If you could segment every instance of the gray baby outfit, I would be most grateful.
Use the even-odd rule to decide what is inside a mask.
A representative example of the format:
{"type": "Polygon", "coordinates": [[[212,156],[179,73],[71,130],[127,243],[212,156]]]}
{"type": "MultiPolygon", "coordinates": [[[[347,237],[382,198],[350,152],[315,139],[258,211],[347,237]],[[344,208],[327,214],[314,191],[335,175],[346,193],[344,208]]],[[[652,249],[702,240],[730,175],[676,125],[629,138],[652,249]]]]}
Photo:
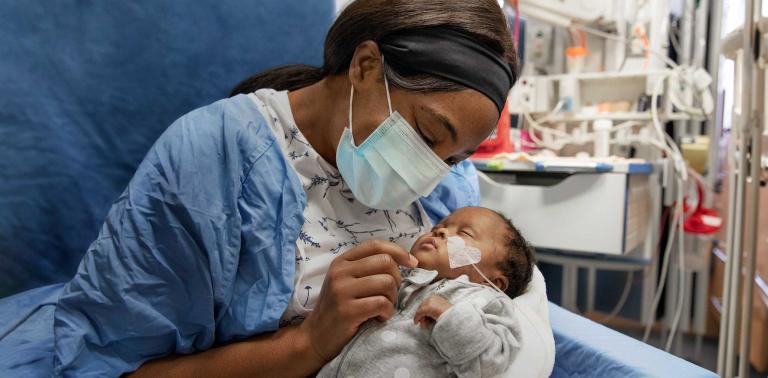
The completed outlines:
{"type": "Polygon", "coordinates": [[[385,322],[370,320],[362,325],[356,334],[337,357],[321,369],[316,377],[351,377],[355,378],[374,377],[413,378],[430,377],[502,377],[519,350],[520,330],[516,318],[513,300],[489,287],[470,282],[466,275],[455,279],[442,279],[432,282],[438,276],[436,271],[414,268],[401,271],[403,279],[398,295],[397,305],[393,317],[385,322]],[[432,293],[445,297],[453,306],[441,315],[434,326],[427,329],[413,323],[415,314],[421,303],[432,293]]]}

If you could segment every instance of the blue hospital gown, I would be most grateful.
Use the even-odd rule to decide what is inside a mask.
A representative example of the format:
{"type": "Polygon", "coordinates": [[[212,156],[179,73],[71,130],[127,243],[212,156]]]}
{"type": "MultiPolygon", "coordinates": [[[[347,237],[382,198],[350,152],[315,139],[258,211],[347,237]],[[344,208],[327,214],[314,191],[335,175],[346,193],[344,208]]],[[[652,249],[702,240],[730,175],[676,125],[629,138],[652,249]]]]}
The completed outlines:
{"type": "MultiPolygon", "coordinates": [[[[146,361],[171,354],[188,354],[276,329],[292,291],[296,241],[303,222],[304,190],[283,156],[275,139],[253,102],[241,95],[192,111],[172,124],[151,148],[129,184],[111,208],[99,234],[86,253],[74,278],[69,283],[42,288],[0,300],[0,373],[15,376],[91,376],[117,376],[134,370],[146,361]]],[[[429,217],[435,222],[459,206],[476,205],[479,199],[474,168],[467,162],[457,166],[431,195],[420,201],[429,217]]]]}

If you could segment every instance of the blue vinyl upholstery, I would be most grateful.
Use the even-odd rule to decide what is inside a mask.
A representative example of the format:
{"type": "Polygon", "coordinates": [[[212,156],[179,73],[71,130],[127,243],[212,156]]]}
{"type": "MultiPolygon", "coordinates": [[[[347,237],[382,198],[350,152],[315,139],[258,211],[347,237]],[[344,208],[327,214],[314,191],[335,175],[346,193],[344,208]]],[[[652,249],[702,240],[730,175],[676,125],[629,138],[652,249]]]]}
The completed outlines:
{"type": "Polygon", "coordinates": [[[265,0],[255,1],[226,0],[94,1],[61,0],[57,1],[30,0],[26,1],[0,1],[0,190],[0,297],[41,285],[68,280],[72,276],[84,252],[96,236],[112,202],[118,197],[152,143],[173,121],[186,112],[225,97],[239,81],[263,69],[280,64],[296,63],[321,64],[323,38],[334,17],[334,1],[265,0]]]}

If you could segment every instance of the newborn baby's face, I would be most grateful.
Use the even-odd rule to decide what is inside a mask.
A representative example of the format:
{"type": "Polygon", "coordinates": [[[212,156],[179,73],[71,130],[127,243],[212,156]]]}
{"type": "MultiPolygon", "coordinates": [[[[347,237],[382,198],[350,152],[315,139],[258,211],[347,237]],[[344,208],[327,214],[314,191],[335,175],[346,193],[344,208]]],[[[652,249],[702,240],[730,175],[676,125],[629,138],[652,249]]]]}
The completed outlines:
{"type": "Polygon", "coordinates": [[[456,278],[466,273],[473,283],[488,284],[474,269],[471,265],[460,267],[454,269],[450,268],[447,249],[447,238],[451,236],[457,236],[462,238],[467,246],[478,248],[481,252],[481,261],[476,265],[496,286],[505,291],[508,283],[498,264],[506,259],[508,253],[505,247],[508,231],[505,222],[499,215],[488,209],[480,207],[465,207],[456,211],[444,219],[428,233],[421,236],[413,245],[411,252],[419,261],[418,267],[437,271],[440,278],[456,278]]]}

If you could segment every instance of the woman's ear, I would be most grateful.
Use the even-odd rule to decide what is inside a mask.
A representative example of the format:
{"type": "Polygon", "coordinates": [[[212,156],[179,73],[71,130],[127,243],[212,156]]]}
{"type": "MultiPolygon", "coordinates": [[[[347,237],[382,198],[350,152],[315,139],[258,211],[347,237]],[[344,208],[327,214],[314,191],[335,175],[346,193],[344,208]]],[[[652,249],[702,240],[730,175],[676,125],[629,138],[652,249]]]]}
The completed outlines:
{"type": "Polygon", "coordinates": [[[382,57],[377,43],[371,40],[368,40],[361,43],[356,49],[351,60],[348,72],[349,79],[351,83],[357,91],[365,91],[366,87],[373,87],[382,81],[383,76],[382,63],[382,57]]]}

